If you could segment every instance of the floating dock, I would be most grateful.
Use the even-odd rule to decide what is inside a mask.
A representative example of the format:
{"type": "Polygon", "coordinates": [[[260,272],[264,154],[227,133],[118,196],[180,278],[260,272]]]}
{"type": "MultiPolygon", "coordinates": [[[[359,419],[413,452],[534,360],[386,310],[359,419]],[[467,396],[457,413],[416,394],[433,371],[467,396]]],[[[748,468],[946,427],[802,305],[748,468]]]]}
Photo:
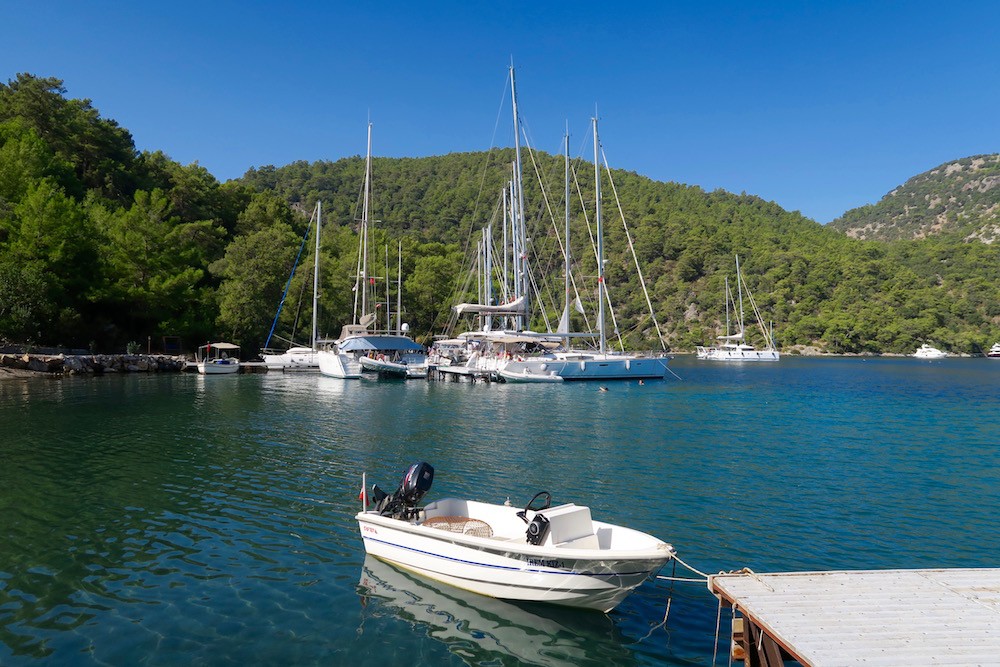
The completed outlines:
{"type": "Polygon", "coordinates": [[[725,605],[734,609],[734,655],[742,648],[747,666],[776,666],[790,659],[814,667],[837,665],[1000,665],[1000,568],[812,572],[759,574],[748,571],[708,576],[708,589],[725,605]]]}
{"type": "Polygon", "coordinates": [[[430,375],[442,380],[462,380],[474,382],[479,381],[492,382],[497,380],[496,371],[489,371],[470,368],[459,365],[453,366],[437,366],[430,369],[430,375]]]}

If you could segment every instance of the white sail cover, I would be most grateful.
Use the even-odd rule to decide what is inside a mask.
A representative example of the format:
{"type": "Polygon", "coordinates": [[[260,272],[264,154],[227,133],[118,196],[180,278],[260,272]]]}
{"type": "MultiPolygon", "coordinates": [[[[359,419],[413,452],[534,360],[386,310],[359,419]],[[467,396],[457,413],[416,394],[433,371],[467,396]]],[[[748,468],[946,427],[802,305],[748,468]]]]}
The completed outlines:
{"type": "Polygon", "coordinates": [[[491,305],[467,303],[463,303],[453,306],[453,310],[460,315],[468,313],[481,314],[489,314],[514,315],[523,314],[525,310],[525,300],[523,296],[508,303],[496,305],[491,305]]]}

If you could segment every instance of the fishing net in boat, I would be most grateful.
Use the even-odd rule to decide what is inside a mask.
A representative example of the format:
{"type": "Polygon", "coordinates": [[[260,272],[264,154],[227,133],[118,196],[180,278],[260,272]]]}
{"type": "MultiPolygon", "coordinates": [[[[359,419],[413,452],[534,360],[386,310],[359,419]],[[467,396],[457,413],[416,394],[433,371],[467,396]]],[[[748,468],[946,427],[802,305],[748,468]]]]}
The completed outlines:
{"type": "Polygon", "coordinates": [[[492,537],[493,533],[491,527],[486,522],[476,519],[458,516],[441,516],[430,518],[424,521],[424,525],[430,527],[457,533],[479,537],[492,537]]]}

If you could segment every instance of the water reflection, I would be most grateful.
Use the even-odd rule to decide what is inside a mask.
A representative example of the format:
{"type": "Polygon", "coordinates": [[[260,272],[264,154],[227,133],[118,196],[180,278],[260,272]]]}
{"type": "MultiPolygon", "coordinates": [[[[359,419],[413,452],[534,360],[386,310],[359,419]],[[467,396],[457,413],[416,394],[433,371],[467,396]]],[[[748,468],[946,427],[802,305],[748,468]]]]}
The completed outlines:
{"type": "Polygon", "coordinates": [[[612,620],[606,615],[590,611],[529,604],[516,604],[464,591],[403,571],[368,555],[364,561],[358,592],[364,607],[361,632],[366,618],[389,614],[422,627],[429,637],[445,644],[450,652],[471,664],[527,664],[548,666],[634,664],[635,659],[622,640],[612,620]]]}

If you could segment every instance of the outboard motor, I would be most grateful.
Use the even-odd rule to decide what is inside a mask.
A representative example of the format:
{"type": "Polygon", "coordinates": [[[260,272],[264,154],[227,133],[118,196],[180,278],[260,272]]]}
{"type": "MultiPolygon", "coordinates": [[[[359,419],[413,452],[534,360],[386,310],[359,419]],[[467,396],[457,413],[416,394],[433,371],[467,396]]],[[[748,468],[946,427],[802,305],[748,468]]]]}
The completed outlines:
{"type": "Polygon", "coordinates": [[[391,494],[386,494],[377,485],[373,486],[373,499],[376,504],[376,509],[380,515],[401,519],[409,519],[417,513],[416,506],[431,487],[433,482],[434,468],[426,462],[412,464],[405,473],[396,491],[391,494]]]}

